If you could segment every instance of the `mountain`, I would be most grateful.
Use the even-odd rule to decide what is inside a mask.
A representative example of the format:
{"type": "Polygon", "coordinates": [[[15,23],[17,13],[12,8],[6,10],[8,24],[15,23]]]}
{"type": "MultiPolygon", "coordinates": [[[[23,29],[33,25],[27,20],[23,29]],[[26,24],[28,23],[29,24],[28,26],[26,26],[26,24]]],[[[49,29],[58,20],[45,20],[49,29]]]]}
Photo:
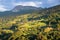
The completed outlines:
{"type": "Polygon", "coordinates": [[[0,12],[0,16],[2,16],[2,17],[0,17],[0,40],[60,40],[60,5],[57,5],[49,8],[44,8],[44,9],[38,10],[36,8],[33,7],[33,8],[29,6],[29,7],[26,8],[25,6],[18,6],[12,9],[11,11],[0,12]],[[5,16],[3,17],[3,16],[5,16]],[[32,9],[31,8],[32,8],[32,9]],[[31,9],[31,10],[30,9],[31,9]],[[35,10],[36,9],[36,10],[35,10]],[[16,10],[17,10],[17,11],[16,10]],[[22,10],[22,11],[21,10],[22,10]],[[37,10],[37,11],[36,10],[37,10]]]}
{"type": "Polygon", "coordinates": [[[58,5],[48,8],[43,8],[39,7],[27,6],[23,6],[19,5],[15,7],[12,9],[13,10],[2,12],[0,12],[0,17],[4,17],[5,16],[6,17],[11,16],[15,16],[28,13],[32,13],[35,12],[36,13],[37,12],[42,14],[46,14],[47,16],[47,14],[55,12],[60,11],[60,5],[58,5]]]}
{"type": "Polygon", "coordinates": [[[60,5],[57,5],[52,7],[46,8],[44,8],[44,9],[39,12],[42,13],[43,13],[47,15],[48,14],[53,13],[60,12],[60,5]]]}
{"type": "Polygon", "coordinates": [[[13,12],[25,11],[30,11],[33,10],[31,11],[36,10],[41,10],[43,8],[39,7],[41,8],[32,6],[25,6],[19,5],[12,9],[12,13],[13,12]]]}
{"type": "Polygon", "coordinates": [[[19,5],[15,7],[12,9],[13,10],[2,12],[0,12],[0,17],[7,16],[14,16],[23,14],[27,13],[31,13],[36,12],[43,9],[44,8],[39,7],[38,9],[38,7],[28,6],[23,6],[19,5]]]}

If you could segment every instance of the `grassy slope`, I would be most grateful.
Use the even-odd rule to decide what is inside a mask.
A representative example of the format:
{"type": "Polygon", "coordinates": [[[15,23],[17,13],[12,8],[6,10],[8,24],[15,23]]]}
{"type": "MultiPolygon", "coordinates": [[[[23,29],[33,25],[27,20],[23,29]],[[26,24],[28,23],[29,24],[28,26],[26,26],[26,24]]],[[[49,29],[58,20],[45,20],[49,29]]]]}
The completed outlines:
{"type": "Polygon", "coordinates": [[[0,18],[0,39],[2,39],[2,40],[35,40],[36,39],[36,40],[40,40],[41,39],[41,40],[59,40],[60,39],[60,36],[59,36],[60,35],[60,32],[59,31],[60,31],[60,10],[59,10],[60,8],[59,6],[58,7],[55,7],[56,8],[53,7],[49,9],[46,9],[41,12],[35,12],[35,13],[32,13],[31,14],[29,13],[29,14],[18,15],[18,16],[11,16],[12,17],[4,18],[4,17],[0,18]],[[53,8],[53,9],[52,8],[53,8]],[[56,36],[56,37],[55,37],[56,36]]]}

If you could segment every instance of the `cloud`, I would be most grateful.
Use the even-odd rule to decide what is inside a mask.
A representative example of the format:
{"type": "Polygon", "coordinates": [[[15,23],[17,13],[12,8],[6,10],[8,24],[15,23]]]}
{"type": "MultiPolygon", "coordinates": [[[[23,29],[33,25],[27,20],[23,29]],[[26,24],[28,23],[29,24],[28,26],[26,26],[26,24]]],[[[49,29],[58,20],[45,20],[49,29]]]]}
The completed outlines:
{"type": "Polygon", "coordinates": [[[53,6],[59,4],[60,4],[60,0],[0,0],[0,11],[10,10],[14,8],[14,7],[18,5],[29,6],[42,7],[48,7],[53,6]]]}
{"type": "Polygon", "coordinates": [[[0,11],[2,12],[7,10],[4,5],[0,5],[0,11]]]}
{"type": "Polygon", "coordinates": [[[18,3],[14,3],[14,5],[18,5],[27,6],[32,6],[39,7],[40,4],[41,6],[42,2],[20,2],[18,3]]]}

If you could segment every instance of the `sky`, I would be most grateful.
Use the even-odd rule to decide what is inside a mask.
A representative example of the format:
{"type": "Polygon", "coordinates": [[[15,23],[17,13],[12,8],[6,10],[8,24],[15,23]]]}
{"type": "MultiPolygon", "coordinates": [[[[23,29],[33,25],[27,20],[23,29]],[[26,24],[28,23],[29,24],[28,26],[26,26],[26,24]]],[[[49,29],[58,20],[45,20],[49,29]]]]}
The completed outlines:
{"type": "Polygon", "coordinates": [[[32,6],[45,8],[50,7],[57,5],[60,5],[60,0],[0,0],[0,11],[5,11],[13,9],[14,7],[18,5],[27,6],[32,6]]]}

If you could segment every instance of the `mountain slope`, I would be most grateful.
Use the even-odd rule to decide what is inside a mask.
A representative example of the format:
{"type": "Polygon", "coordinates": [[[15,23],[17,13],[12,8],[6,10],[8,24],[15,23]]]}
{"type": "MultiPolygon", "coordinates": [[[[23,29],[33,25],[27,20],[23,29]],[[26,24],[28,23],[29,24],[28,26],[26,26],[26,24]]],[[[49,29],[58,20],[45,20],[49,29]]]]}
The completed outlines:
{"type": "Polygon", "coordinates": [[[23,14],[28,13],[32,13],[36,11],[36,12],[43,9],[43,8],[40,7],[40,8],[35,7],[31,6],[23,6],[19,5],[15,7],[12,9],[13,10],[2,12],[0,12],[0,17],[7,16],[7,17],[10,16],[14,16],[23,14]]]}
{"type": "MultiPolygon", "coordinates": [[[[20,15],[17,15],[21,12],[17,13],[19,12],[12,12],[8,13],[7,11],[8,15],[4,12],[6,14],[2,14],[7,16],[5,19],[5,17],[1,17],[0,20],[0,39],[3,40],[59,40],[60,38],[59,34],[60,36],[60,6],[58,5],[50,8],[48,8],[41,10],[30,13],[31,12],[20,15]],[[9,14],[10,16],[9,18],[8,16],[9,14]],[[14,15],[15,15],[15,16],[14,17],[14,15]]],[[[20,9],[19,8],[19,10],[20,10],[20,9]]]]}
{"type": "Polygon", "coordinates": [[[10,16],[14,16],[24,14],[28,13],[39,12],[45,14],[49,14],[51,11],[51,13],[55,12],[60,11],[60,5],[58,5],[53,7],[42,9],[44,8],[38,7],[40,8],[29,6],[24,6],[18,5],[20,6],[17,6],[10,11],[0,12],[0,17],[7,16],[7,17],[10,16]],[[15,12],[14,13],[14,11],[15,11],[15,12]]]}
{"type": "Polygon", "coordinates": [[[27,10],[26,11],[30,10],[34,11],[32,10],[41,10],[43,8],[40,8],[32,6],[23,6],[19,5],[12,9],[13,12],[18,12],[22,10],[22,11],[25,10],[23,11],[27,10]]]}

